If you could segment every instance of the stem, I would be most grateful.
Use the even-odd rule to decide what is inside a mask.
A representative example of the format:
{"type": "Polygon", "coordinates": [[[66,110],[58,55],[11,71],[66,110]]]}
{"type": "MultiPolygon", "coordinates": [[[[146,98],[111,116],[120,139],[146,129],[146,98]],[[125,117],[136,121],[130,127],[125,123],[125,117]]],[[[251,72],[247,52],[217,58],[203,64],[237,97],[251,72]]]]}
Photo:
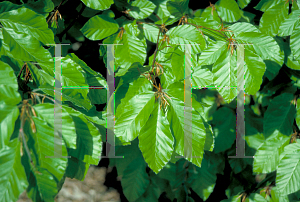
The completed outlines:
{"type": "MultiPolygon", "coordinates": [[[[43,94],[37,93],[34,92],[33,94],[40,96],[46,97],[48,99],[54,102],[54,101],[55,100],[50,97],[43,94]]],[[[40,89],[36,89],[34,90],[38,90],[40,89]]],[[[34,91],[33,89],[32,93],[34,91]]]]}
{"type": "Polygon", "coordinates": [[[221,30],[216,30],[208,27],[196,25],[197,24],[189,23],[188,22],[185,24],[189,24],[199,28],[203,28],[218,32],[220,33],[227,38],[228,38],[228,36],[220,31],[221,30]]]}
{"type": "Polygon", "coordinates": [[[61,2],[53,12],[49,18],[48,17],[47,24],[53,16],[61,5],[64,1],[65,1],[67,0],[62,0],[61,2]]]}

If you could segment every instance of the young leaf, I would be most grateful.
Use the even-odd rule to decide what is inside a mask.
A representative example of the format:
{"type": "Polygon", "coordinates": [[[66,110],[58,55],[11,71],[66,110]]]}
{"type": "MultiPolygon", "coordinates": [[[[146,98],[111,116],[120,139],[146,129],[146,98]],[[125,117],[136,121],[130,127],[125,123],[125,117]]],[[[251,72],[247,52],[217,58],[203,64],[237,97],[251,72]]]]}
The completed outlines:
{"type": "Polygon", "coordinates": [[[235,22],[241,18],[241,16],[238,5],[235,0],[219,0],[215,5],[216,8],[219,15],[224,21],[229,22],[235,22]]]}
{"type": "Polygon", "coordinates": [[[139,143],[139,147],[143,154],[145,160],[150,168],[157,174],[169,161],[171,157],[173,151],[174,139],[171,133],[169,123],[165,116],[163,112],[160,108],[158,103],[156,103],[152,112],[151,116],[141,130],[139,137],[138,135],[139,143]]]}

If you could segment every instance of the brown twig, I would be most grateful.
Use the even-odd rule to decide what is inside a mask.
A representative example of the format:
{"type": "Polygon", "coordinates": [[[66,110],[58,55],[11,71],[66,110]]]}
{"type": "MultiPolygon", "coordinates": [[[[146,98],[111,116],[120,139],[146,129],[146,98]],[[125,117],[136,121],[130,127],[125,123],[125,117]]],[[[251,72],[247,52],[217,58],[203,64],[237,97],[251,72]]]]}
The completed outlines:
{"type": "Polygon", "coordinates": [[[61,5],[64,1],[68,1],[66,0],[62,0],[61,2],[53,12],[49,18],[48,17],[47,24],[53,16],[61,5]]]}

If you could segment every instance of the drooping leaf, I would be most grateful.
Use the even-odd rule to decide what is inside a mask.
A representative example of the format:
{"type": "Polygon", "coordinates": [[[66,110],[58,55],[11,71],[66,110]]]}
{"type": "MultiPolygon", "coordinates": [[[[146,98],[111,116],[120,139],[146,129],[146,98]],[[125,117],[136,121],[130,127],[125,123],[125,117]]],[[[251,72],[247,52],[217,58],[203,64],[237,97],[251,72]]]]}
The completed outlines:
{"type": "Polygon", "coordinates": [[[20,147],[20,143],[18,139],[14,139],[8,143],[4,148],[0,148],[0,163],[1,161],[0,168],[1,172],[0,173],[0,201],[12,201],[10,200],[17,201],[19,196],[27,187],[28,183],[24,169],[23,165],[21,164],[20,147]]]}
{"type": "Polygon", "coordinates": [[[171,124],[172,129],[174,136],[176,140],[175,151],[197,166],[201,167],[201,163],[203,156],[206,137],[206,129],[203,120],[196,110],[192,106],[192,119],[184,121],[186,118],[184,114],[185,110],[184,93],[183,82],[177,82],[170,85],[167,92],[171,99],[169,102],[168,112],[167,116],[168,120],[171,124]],[[190,130],[185,128],[185,124],[192,126],[190,130]],[[184,154],[185,150],[191,152],[190,154],[184,154]],[[189,158],[188,155],[190,155],[195,158],[189,158]],[[186,145],[189,148],[185,148],[186,145]]]}
{"type": "Polygon", "coordinates": [[[115,126],[115,135],[120,138],[124,142],[126,142],[134,140],[138,135],[141,129],[147,121],[149,118],[150,114],[153,110],[154,104],[154,98],[155,100],[154,92],[150,91],[147,91],[142,93],[138,94],[131,98],[125,106],[123,112],[120,116],[120,118],[116,119],[115,126]]]}
{"type": "Polygon", "coordinates": [[[259,91],[261,85],[263,80],[262,79],[266,69],[266,66],[262,59],[259,56],[252,52],[247,49],[245,51],[245,60],[244,58],[245,64],[245,92],[248,94],[252,95],[256,94],[257,91],[259,91]]]}
{"type": "Polygon", "coordinates": [[[140,197],[146,190],[150,182],[149,177],[145,171],[146,171],[146,165],[143,159],[144,158],[138,157],[128,165],[128,167],[124,170],[124,174],[122,178],[121,182],[125,196],[130,201],[134,201],[140,197]]]}
{"type": "Polygon", "coordinates": [[[151,116],[141,130],[139,137],[138,135],[139,143],[139,147],[143,154],[145,160],[150,168],[157,174],[169,161],[171,157],[173,150],[174,139],[171,133],[169,123],[162,111],[158,103],[156,103],[151,115],[151,116]]]}
{"type": "MultiPolygon", "coordinates": [[[[61,147],[61,153],[58,153],[59,150],[55,150],[54,144],[54,137],[58,138],[58,133],[54,133],[54,129],[47,124],[44,120],[39,117],[32,116],[36,129],[35,135],[30,128],[29,124],[25,124],[26,128],[24,128],[24,132],[29,135],[33,138],[34,144],[28,143],[30,150],[33,150],[33,152],[36,157],[38,166],[42,168],[47,169],[57,180],[61,180],[64,174],[67,164],[67,158],[46,158],[46,156],[52,157],[57,156],[55,157],[67,156],[67,152],[65,144],[63,140],[60,144],[61,147]]],[[[59,144],[56,142],[55,144],[59,144]]]]}
{"type": "Polygon", "coordinates": [[[222,96],[228,103],[232,101],[237,95],[237,89],[236,91],[237,83],[237,67],[236,56],[236,52],[234,52],[234,55],[231,55],[230,51],[225,50],[227,51],[223,51],[221,55],[217,60],[213,66],[212,70],[214,83],[217,87],[218,85],[218,90],[222,96]]]}

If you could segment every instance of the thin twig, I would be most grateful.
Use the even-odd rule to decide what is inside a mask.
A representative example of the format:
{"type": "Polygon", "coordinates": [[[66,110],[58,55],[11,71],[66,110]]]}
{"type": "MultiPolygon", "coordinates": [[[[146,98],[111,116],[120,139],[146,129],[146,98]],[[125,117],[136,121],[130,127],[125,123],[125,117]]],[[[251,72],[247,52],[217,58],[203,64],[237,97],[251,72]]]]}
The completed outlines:
{"type": "Polygon", "coordinates": [[[197,25],[192,23],[187,22],[186,24],[192,25],[196,27],[203,28],[218,32],[220,33],[227,38],[228,38],[228,36],[220,31],[221,30],[216,30],[208,27],[202,26],[197,25]]]}
{"type": "Polygon", "coordinates": [[[53,16],[61,5],[64,1],[65,1],[67,0],[62,0],[61,2],[53,12],[49,18],[48,17],[47,24],[53,16]]]}
{"type": "Polygon", "coordinates": [[[28,63],[24,63],[17,77],[18,79],[20,77],[21,73],[26,65],[28,63]]]}
{"type": "Polygon", "coordinates": [[[48,99],[54,102],[55,102],[54,99],[53,99],[50,97],[46,96],[46,95],[34,92],[33,94],[40,96],[46,97],[48,99]]]}
{"type": "Polygon", "coordinates": [[[58,35],[58,36],[60,39],[61,42],[63,36],[65,35],[63,34],[66,34],[68,30],[72,27],[83,12],[85,8],[85,6],[80,0],[80,2],[82,5],[82,7],[77,16],[68,26],[64,31],[59,34],[58,35]]]}

